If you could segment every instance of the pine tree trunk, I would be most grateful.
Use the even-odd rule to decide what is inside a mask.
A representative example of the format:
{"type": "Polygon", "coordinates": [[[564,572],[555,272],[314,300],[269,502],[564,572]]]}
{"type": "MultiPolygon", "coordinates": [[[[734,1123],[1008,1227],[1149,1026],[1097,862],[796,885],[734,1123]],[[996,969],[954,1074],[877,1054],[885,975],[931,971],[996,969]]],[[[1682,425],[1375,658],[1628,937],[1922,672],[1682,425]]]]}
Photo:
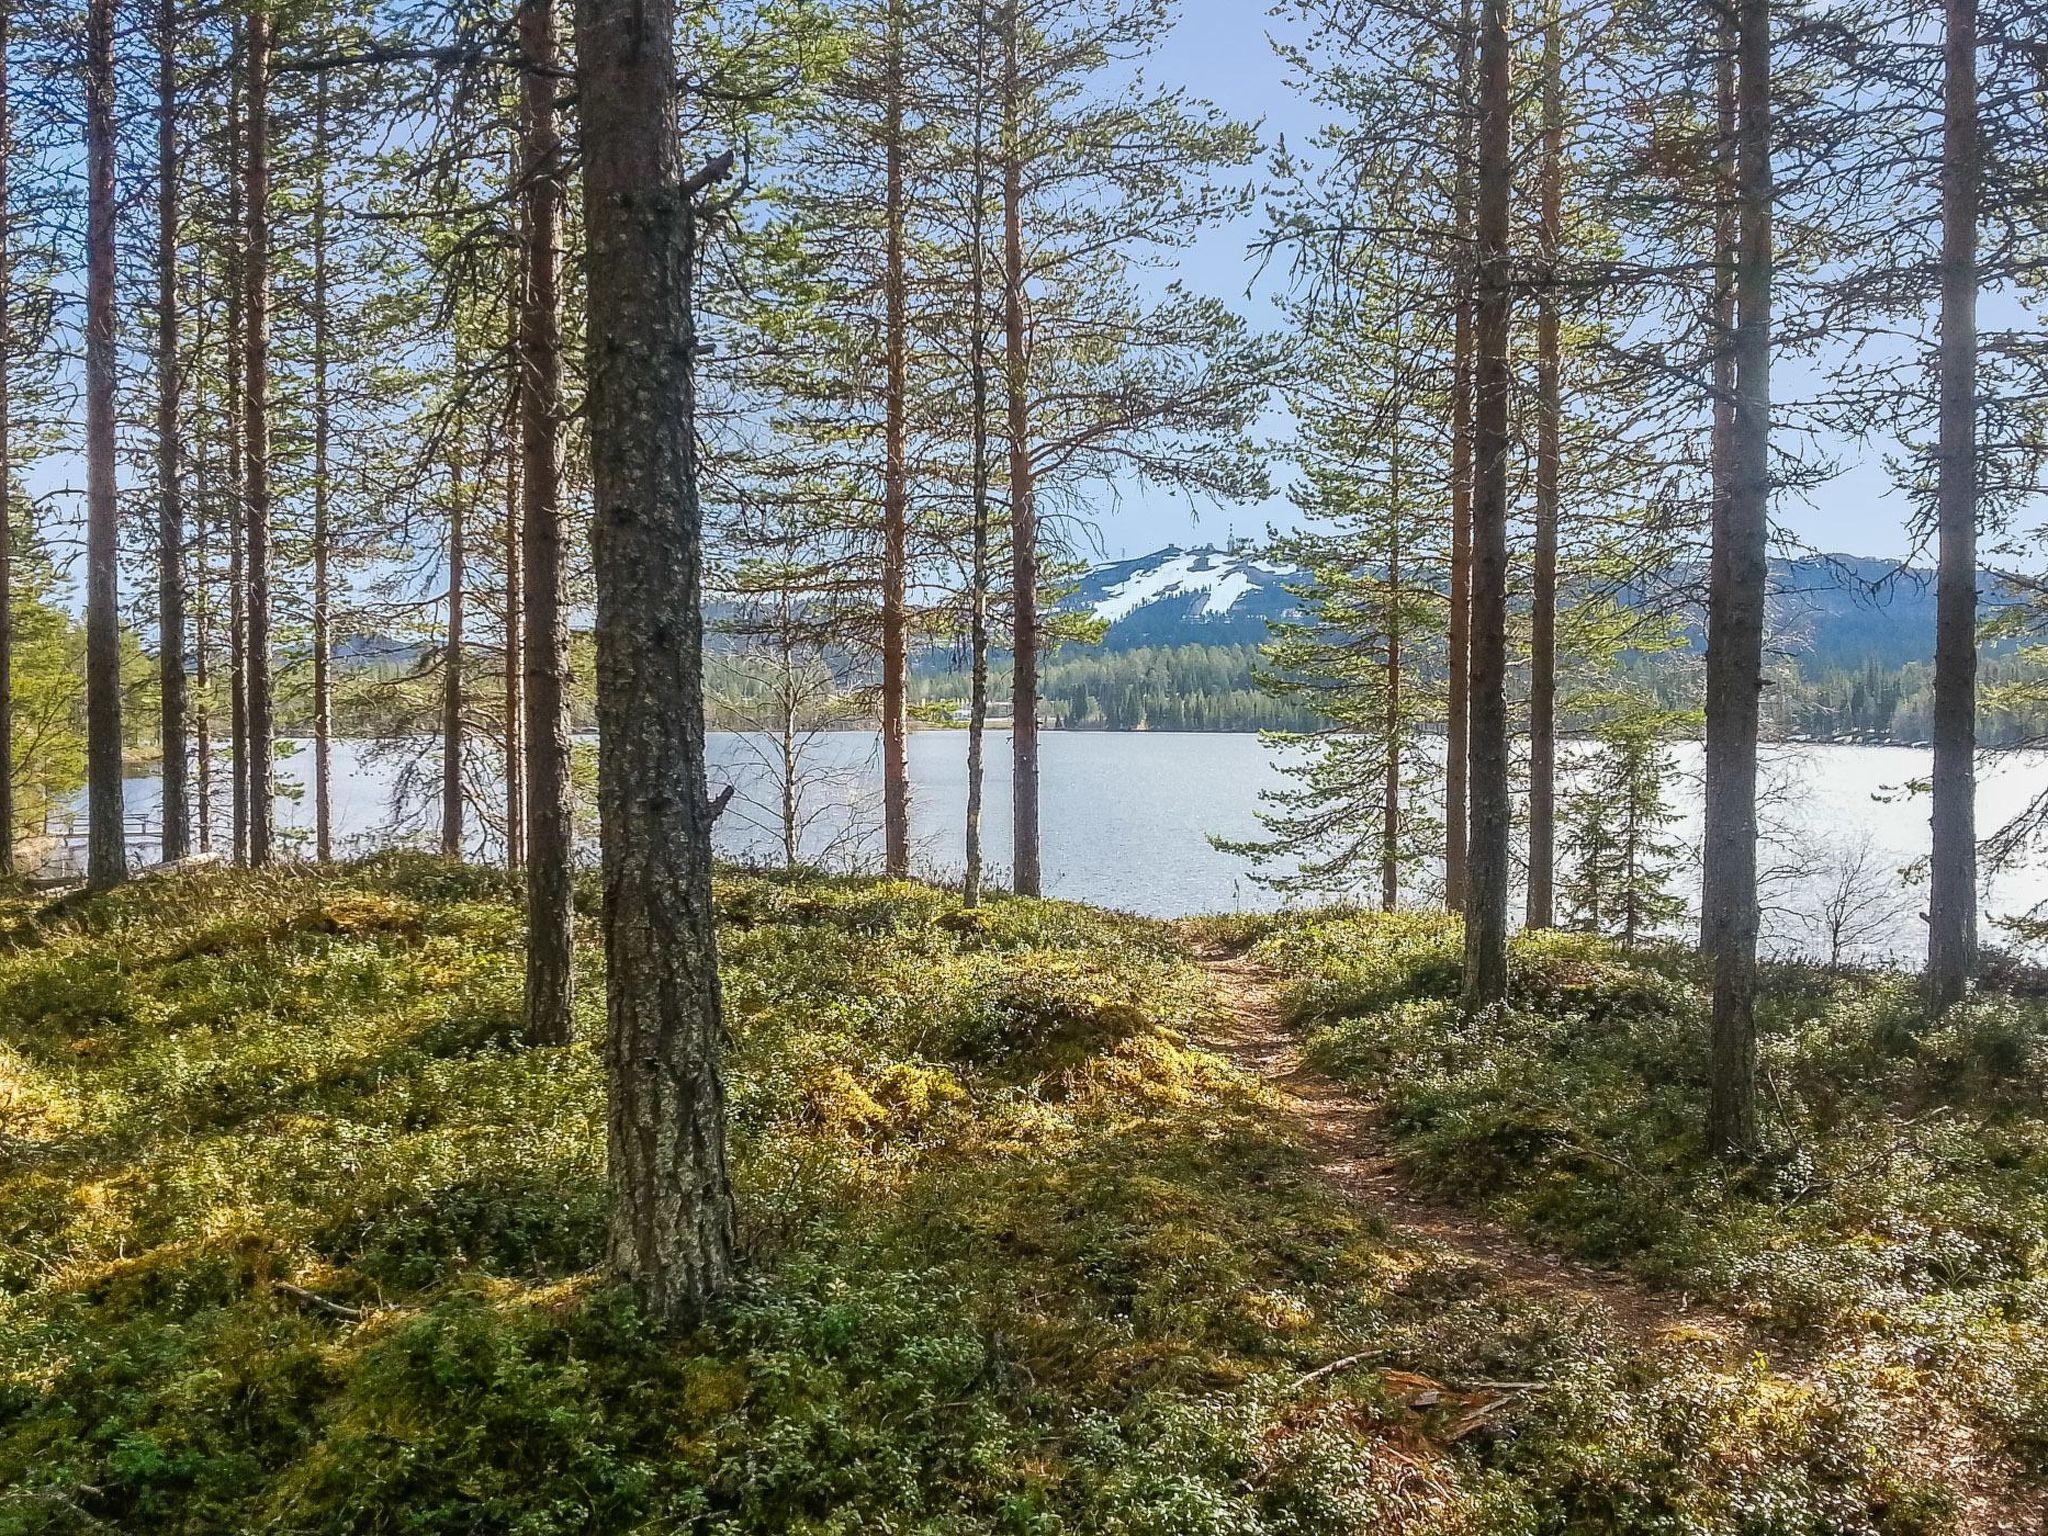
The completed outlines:
{"type": "Polygon", "coordinates": [[[1470,750],[1470,842],[1468,851],[1464,1004],[1468,1012],[1479,1013],[1505,997],[1510,821],[1506,697],[1507,555],[1511,292],[1509,240],[1511,98],[1508,0],[1482,0],[1479,78],[1480,117],[1475,222],[1477,268],[1474,345],[1470,750]]]}
{"type": "MultiPolygon", "coordinates": [[[[508,452],[505,468],[505,494],[502,553],[504,562],[502,643],[504,691],[502,717],[505,836],[506,869],[517,872],[525,866],[524,708],[522,638],[524,618],[523,551],[520,526],[522,499],[518,453],[508,452]]],[[[514,419],[508,423],[508,444],[516,433],[516,382],[514,419]]],[[[515,295],[513,350],[517,354],[517,307],[515,295]]]]}
{"type": "Polygon", "coordinates": [[[523,654],[526,887],[525,1037],[532,1044],[567,1044],[571,1038],[574,965],[573,822],[569,712],[570,654],[565,521],[560,495],[562,419],[559,275],[564,188],[556,100],[561,63],[554,0],[521,0],[518,24],[522,61],[520,170],[522,295],[518,346],[524,612],[523,654]]]}
{"type": "MultiPolygon", "coordinates": [[[[1715,79],[1717,130],[1714,162],[1715,208],[1712,307],[1712,410],[1709,452],[1709,503],[1711,527],[1719,530],[1725,522],[1732,474],[1736,383],[1736,287],[1739,186],[1737,163],[1738,116],[1737,95],[1737,21],[1732,5],[1716,3],[1717,49],[1715,79]]],[[[1728,920],[1719,905],[1722,892],[1702,882],[1700,953],[1710,955],[1728,920]]],[[[1710,557],[1709,588],[1719,580],[1711,563],[1720,559],[1722,547],[1717,540],[1710,557]]]]}
{"type": "Polygon", "coordinates": [[[726,1168],[720,1001],[712,902],[711,810],[706,790],[702,660],[701,523],[695,442],[692,188],[680,175],[673,0],[577,0],[575,21],[584,172],[587,259],[590,459],[594,494],[602,851],[605,894],[610,1264],[657,1320],[684,1321],[733,1279],[734,1212],[726,1168]]]}
{"type": "Polygon", "coordinates": [[[232,48],[226,160],[227,203],[228,291],[225,300],[224,404],[227,421],[229,644],[231,823],[231,853],[236,865],[246,865],[249,851],[250,767],[247,676],[248,624],[245,561],[246,495],[243,442],[245,256],[244,149],[246,27],[237,22],[232,48]]]}
{"type": "Polygon", "coordinates": [[[1947,0],[1942,178],[1943,255],[1939,371],[1938,521],[1939,547],[1932,795],[1933,838],[1926,987],[1930,1012],[1938,1014],[1962,998],[1975,962],[1977,916],[1975,782],[1977,641],[1976,508],[1978,472],[1976,439],[1978,150],[1976,58],[1978,0],[1947,0]]]}
{"type": "Polygon", "coordinates": [[[274,814],[273,696],[270,663],[271,597],[271,509],[269,419],[269,122],[267,89],[270,58],[270,25],[261,3],[250,10],[245,60],[247,84],[246,217],[244,318],[246,359],[244,445],[247,606],[248,856],[250,865],[261,868],[272,861],[274,814]]]}
{"type": "Polygon", "coordinates": [[[333,702],[332,695],[332,573],[330,339],[326,158],[328,147],[328,76],[322,71],[315,82],[315,159],[312,216],[312,396],[314,464],[312,546],[312,653],[315,856],[322,863],[333,858],[332,773],[333,702]]]}
{"type": "Polygon", "coordinates": [[[13,357],[13,250],[11,241],[13,212],[11,174],[14,143],[11,82],[8,65],[13,33],[13,0],[0,0],[0,876],[12,875],[16,869],[12,681],[13,641],[13,514],[12,401],[9,387],[13,357]]]}
{"type": "Polygon", "coordinates": [[[1769,0],[1741,0],[1737,10],[1739,231],[1736,271],[1735,409],[1730,438],[1728,489],[1715,530],[1708,633],[1704,890],[1718,923],[1709,945],[1714,964],[1708,1142],[1716,1155],[1733,1160],[1750,1156],[1757,1142],[1754,1004],[1758,931],[1757,866],[1757,762],[1770,488],[1771,239],[1772,217],[1769,0]]]}
{"type": "MultiPolygon", "coordinates": [[[[798,751],[796,741],[797,704],[787,688],[780,702],[780,816],[785,870],[792,873],[797,869],[800,858],[798,799],[798,751]]],[[[786,684],[794,676],[788,671],[790,656],[786,649],[783,656],[786,684]]]]}
{"type": "Polygon", "coordinates": [[[910,859],[910,796],[907,753],[908,618],[907,613],[908,527],[907,434],[907,308],[905,154],[904,0],[890,0],[887,16],[887,98],[885,110],[885,318],[887,359],[882,604],[882,675],[881,698],[886,872],[898,878],[908,875],[910,859]]]}
{"type": "Polygon", "coordinates": [[[97,890],[112,887],[127,878],[123,786],[116,479],[116,221],[114,145],[114,0],[90,0],[86,18],[87,281],[85,350],[87,517],[86,625],[87,669],[88,884],[97,890]]]}
{"type": "MultiPolygon", "coordinates": [[[[1383,726],[1385,745],[1381,848],[1381,901],[1384,911],[1393,912],[1399,904],[1399,864],[1401,809],[1401,744],[1403,643],[1402,604],[1403,562],[1401,523],[1403,515],[1402,415],[1397,404],[1388,429],[1390,447],[1387,508],[1388,516],[1386,662],[1383,726]]],[[[1395,380],[1402,377],[1401,359],[1395,356],[1390,371],[1395,380]]]]}
{"type": "Polygon", "coordinates": [[[1450,487],[1452,534],[1448,629],[1445,801],[1446,906],[1455,913],[1467,907],[1469,823],[1469,748],[1473,450],[1473,311],[1469,252],[1473,238],[1472,221],[1471,166],[1474,152],[1474,0],[1462,0],[1456,72],[1459,105],[1465,114],[1459,129],[1459,162],[1455,176],[1453,217],[1458,266],[1453,327],[1450,487]]]}
{"type": "Polygon", "coordinates": [[[984,860],[982,836],[989,673],[989,603],[991,574],[989,381],[989,351],[987,327],[986,215],[988,186],[988,164],[985,111],[988,70],[987,7],[976,5],[976,64],[969,251],[969,334],[971,497],[969,600],[970,691],[966,774],[964,905],[971,908],[980,905],[984,860]]]}
{"type": "Polygon", "coordinates": [[[445,859],[461,859],[465,845],[463,775],[464,736],[463,713],[465,695],[466,517],[467,492],[459,450],[450,470],[450,485],[447,620],[442,673],[442,760],[440,852],[445,859]]]}
{"type": "Polygon", "coordinates": [[[1543,47],[1543,137],[1540,182],[1534,550],[1531,602],[1530,749],[1526,923],[1532,929],[1548,929],[1555,923],[1557,596],[1560,515],[1561,345],[1557,282],[1562,230],[1562,188],[1563,170],[1562,23],[1556,0],[1552,0],[1543,47]]]}
{"type": "Polygon", "coordinates": [[[1029,438],[1028,369],[1022,235],[1023,176],[1021,130],[1020,14],[1015,0],[1004,8],[1002,195],[1004,226],[1004,306],[1013,610],[1013,886],[1018,895],[1036,896],[1042,893],[1039,776],[1038,680],[1039,651],[1037,518],[1029,438]]]}
{"type": "Polygon", "coordinates": [[[196,847],[201,854],[212,853],[214,833],[214,777],[211,697],[214,593],[211,569],[209,491],[211,467],[203,459],[198,480],[200,493],[195,506],[193,563],[194,665],[192,677],[196,847]]]}
{"type": "Polygon", "coordinates": [[[158,58],[158,187],[157,422],[160,731],[161,753],[161,858],[167,862],[184,859],[190,852],[187,775],[184,554],[184,523],[180,481],[178,262],[177,15],[175,0],[159,0],[156,31],[158,58]]]}

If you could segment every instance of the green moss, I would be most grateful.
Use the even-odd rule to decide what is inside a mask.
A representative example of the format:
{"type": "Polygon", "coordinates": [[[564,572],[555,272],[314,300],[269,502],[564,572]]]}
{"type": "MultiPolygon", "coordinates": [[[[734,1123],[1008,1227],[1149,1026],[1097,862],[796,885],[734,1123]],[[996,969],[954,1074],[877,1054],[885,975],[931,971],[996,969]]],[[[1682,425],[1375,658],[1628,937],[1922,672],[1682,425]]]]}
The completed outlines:
{"type": "MultiPolygon", "coordinates": [[[[811,879],[721,879],[734,1158],[747,1256],[741,1288],[692,1335],[659,1334],[603,1278],[599,956],[582,952],[581,1041],[546,1051],[518,1046],[517,890],[495,873],[399,856],[343,869],[181,876],[40,914],[16,897],[0,982],[0,1532],[133,1532],[1270,1533],[1420,1531],[1936,1532],[1944,1518],[1854,1411],[1686,1349],[1629,1342],[1596,1313],[1545,1300],[1405,1243],[1325,1190],[1277,1102],[1199,1048],[1205,981],[1170,928],[1054,903],[997,901],[977,912],[917,885],[811,879]],[[1498,1401],[1460,1382],[1545,1381],[1498,1401]],[[1349,1356],[1357,1363],[1302,1387],[1308,1372],[1349,1356]]],[[[1402,1044],[1349,1043],[1374,1070],[1429,1055],[1442,1109],[1404,1108],[1419,1135],[1455,1110],[1472,1056],[1506,1044],[1459,1036],[1437,1003],[1405,1004],[1402,1044]]],[[[1582,954],[1556,986],[1578,1000],[1554,1043],[1613,1036],[1635,981],[1582,954]]],[[[1403,965],[1439,965],[1445,928],[1420,920],[1345,971],[1349,997],[1396,996],[1403,965]]],[[[1938,1071],[2019,1081],[2005,1046],[1955,1044],[1938,1071]]],[[[1507,1114],[1494,1129],[1502,1149],[1550,1148],[1550,1133],[1507,1114]]]]}
{"type": "Polygon", "coordinates": [[[1872,1373],[1877,1397],[1990,1429],[2028,1474],[2046,1474],[2042,1364],[2048,1325],[2048,1003],[1984,994],[1925,1029],[1910,978],[1880,974],[1826,975],[1801,967],[1772,972],[1760,1005],[1765,1154],[1756,1168],[1732,1176],[1708,1160],[1701,1141],[1707,1060],[1705,1007],[1689,955],[1622,953],[1586,936],[1541,934],[1517,941],[1510,1007],[1468,1023],[1444,999],[1455,925],[1354,916],[1301,923],[1265,938],[1256,954],[1286,977],[1288,1003],[1309,1029],[1312,1058],[1380,1099],[1403,1158],[1421,1181],[1516,1224],[1539,1240],[1738,1310],[1820,1363],[1872,1373]]]}

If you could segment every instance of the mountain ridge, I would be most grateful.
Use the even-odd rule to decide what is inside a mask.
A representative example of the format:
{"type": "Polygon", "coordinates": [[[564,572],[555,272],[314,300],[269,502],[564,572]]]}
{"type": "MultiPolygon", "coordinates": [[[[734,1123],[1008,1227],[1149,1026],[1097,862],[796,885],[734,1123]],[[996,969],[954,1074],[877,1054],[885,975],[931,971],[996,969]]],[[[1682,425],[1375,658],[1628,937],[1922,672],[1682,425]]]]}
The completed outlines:
{"type": "MultiPolygon", "coordinates": [[[[1197,645],[1256,644],[1266,639],[1270,624],[1299,612],[1299,602],[1287,588],[1305,581],[1309,573],[1253,548],[1169,545],[1144,555],[1101,562],[1084,571],[1060,605],[1069,612],[1088,614],[1104,623],[1103,649],[1112,651],[1197,645]]],[[[1932,570],[1873,557],[1830,553],[1772,559],[1772,645],[1811,672],[1874,665],[1890,670],[1932,657],[1936,610],[1932,570]]],[[[1987,608],[2001,606],[1996,576],[1986,571],[1979,580],[1987,608]]],[[[1679,590],[1694,576],[1680,570],[1658,585],[1661,591],[1679,590]]],[[[1694,644],[1703,644],[1703,619],[1693,619],[1694,644]]]]}

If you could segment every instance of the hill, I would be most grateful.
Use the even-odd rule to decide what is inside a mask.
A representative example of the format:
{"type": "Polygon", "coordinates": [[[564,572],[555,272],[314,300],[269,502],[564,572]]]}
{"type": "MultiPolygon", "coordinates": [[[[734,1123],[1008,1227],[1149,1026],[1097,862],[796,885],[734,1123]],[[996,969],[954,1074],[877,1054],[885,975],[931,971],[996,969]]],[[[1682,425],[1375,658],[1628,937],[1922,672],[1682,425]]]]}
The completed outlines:
{"type": "Polygon", "coordinates": [[[1306,580],[1306,572],[1255,554],[1204,547],[1188,550],[1170,546],[1145,556],[1093,566],[1081,576],[1062,604],[1071,611],[1088,613],[1106,625],[1104,647],[1113,650],[1200,645],[1218,646],[1262,643],[1270,622],[1295,612],[1298,605],[1286,586],[1306,580]]]}
{"type": "MultiPolygon", "coordinates": [[[[1264,640],[1268,623],[1294,612],[1298,604],[1287,589],[1307,579],[1305,571],[1243,551],[1171,546],[1144,556],[1093,566],[1064,601],[1072,611],[1089,613],[1106,623],[1105,648],[1112,650],[1254,644],[1264,640]]],[[[1887,672],[1932,657],[1936,600],[1931,571],[1856,556],[1830,555],[1772,560],[1772,643],[1810,675],[1875,667],[1887,672]]],[[[1668,601],[1697,574],[1675,573],[1657,584],[1657,601],[1668,601]]],[[[1987,603],[1999,602],[1997,580],[1987,572],[1980,585],[1987,603]]],[[[1637,602],[1650,602],[1647,587],[1637,593],[1637,602]]]]}

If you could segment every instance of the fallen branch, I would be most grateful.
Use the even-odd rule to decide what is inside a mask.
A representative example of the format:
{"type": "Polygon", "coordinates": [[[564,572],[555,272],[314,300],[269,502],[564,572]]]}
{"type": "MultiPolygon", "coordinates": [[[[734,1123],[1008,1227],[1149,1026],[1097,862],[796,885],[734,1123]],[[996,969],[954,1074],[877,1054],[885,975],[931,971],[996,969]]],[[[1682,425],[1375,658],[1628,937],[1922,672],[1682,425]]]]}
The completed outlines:
{"type": "Polygon", "coordinates": [[[349,1321],[361,1321],[365,1315],[362,1310],[344,1305],[282,1280],[272,1282],[274,1289],[287,1297],[349,1321]]]}
{"type": "Polygon", "coordinates": [[[1369,1358],[1368,1354],[1361,1353],[1336,1360],[1316,1369],[1297,1379],[1288,1386],[1286,1393],[1291,1395],[1318,1381],[1362,1363],[1369,1358]]]}
{"type": "MultiPolygon", "coordinates": [[[[1431,1390],[1439,1390],[1462,1396],[1492,1392],[1513,1393],[1541,1391],[1551,1384],[1547,1382],[1474,1379],[1465,1381],[1431,1383],[1431,1390]]],[[[1290,1395],[1331,1376],[1368,1361],[1371,1357],[1370,1351],[1341,1358],[1320,1367],[1293,1381],[1284,1391],[1290,1395]]],[[[1388,1373],[1405,1379],[1407,1373],[1388,1373]]],[[[1427,1378],[1415,1377],[1416,1382],[1426,1382],[1427,1378]]]]}

